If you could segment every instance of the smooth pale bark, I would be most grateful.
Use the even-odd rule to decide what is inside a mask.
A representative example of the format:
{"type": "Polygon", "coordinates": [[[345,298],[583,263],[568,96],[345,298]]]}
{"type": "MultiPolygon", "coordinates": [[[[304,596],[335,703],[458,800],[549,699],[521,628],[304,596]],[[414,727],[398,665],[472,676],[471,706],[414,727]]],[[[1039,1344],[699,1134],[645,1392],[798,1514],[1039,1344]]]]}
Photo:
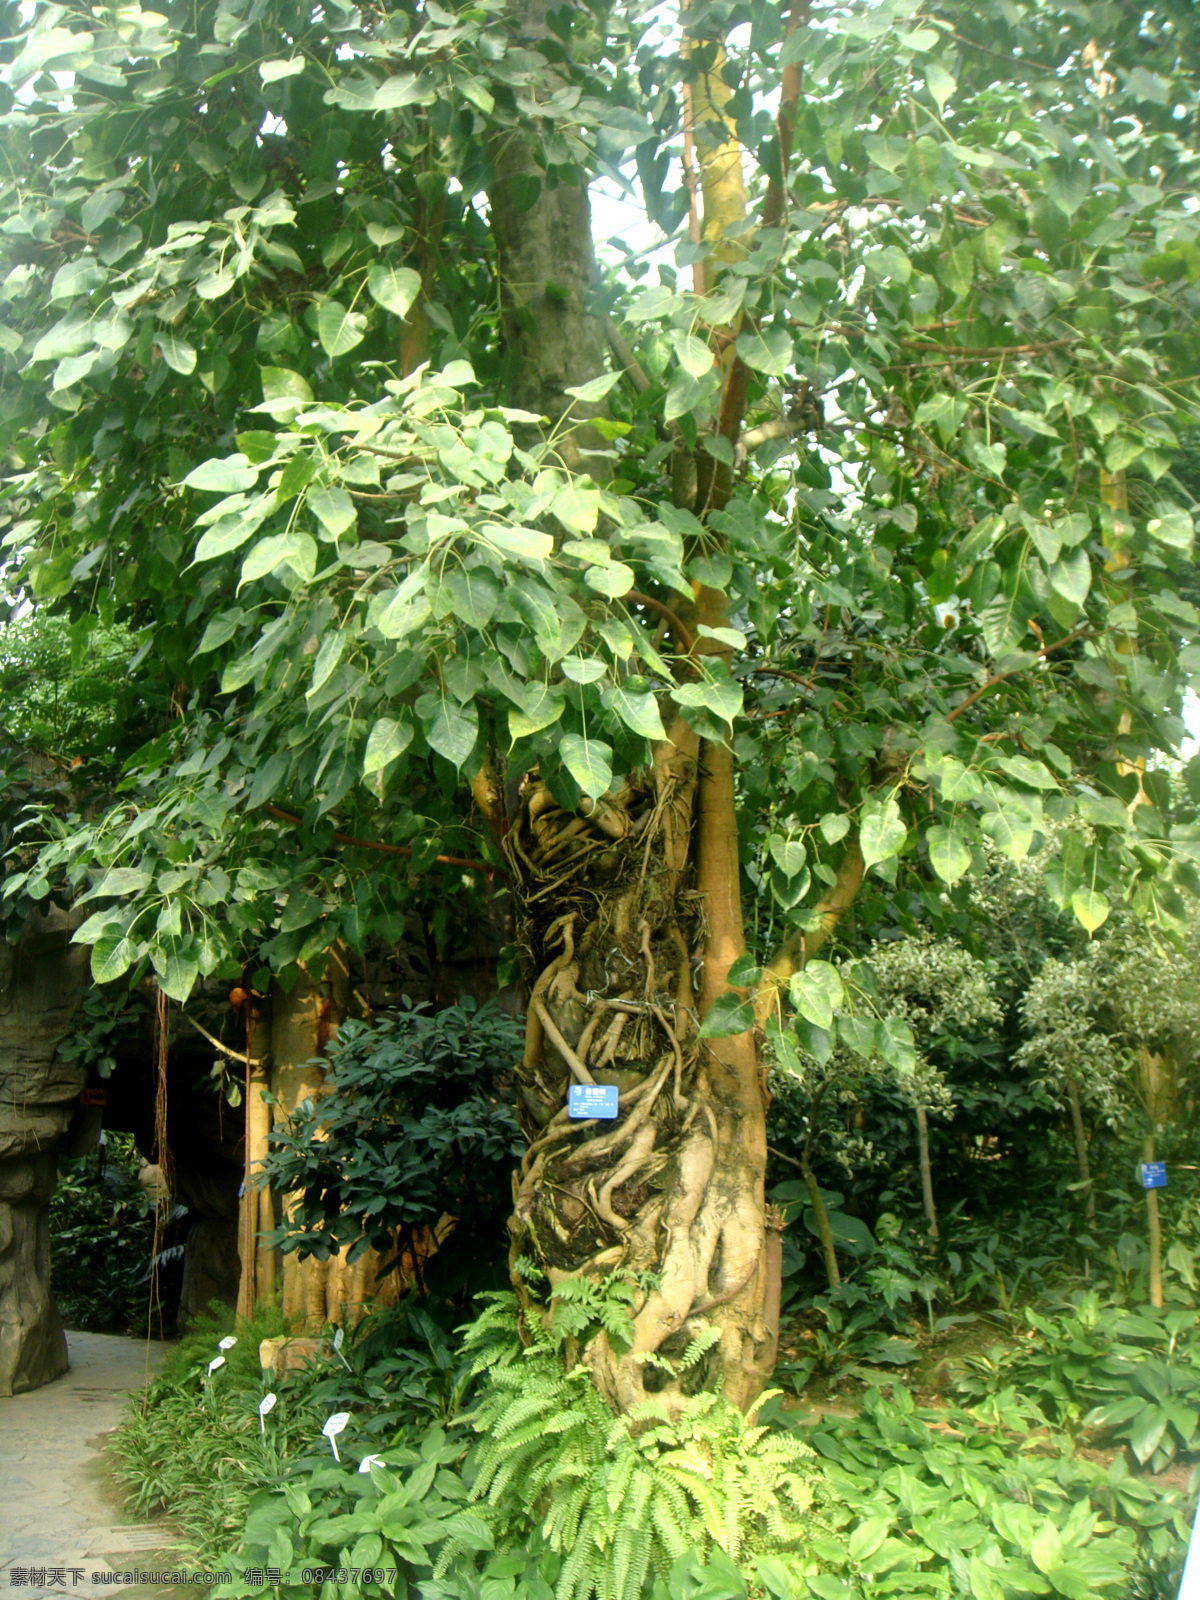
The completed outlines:
{"type": "MultiPolygon", "coordinates": [[[[350,990],[346,965],[332,952],[325,977],[320,983],[303,972],[289,993],[276,983],[272,989],[271,1021],[272,1091],[276,1124],[289,1122],[302,1101],[318,1097],[325,1078],[320,1056],[345,1014],[350,990]]],[[[287,1252],[282,1260],[281,1306],[285,1316],[302,1320],[307,1331],[316,1332],[330,1319],[326,1293],[331,1263],[311,1257],[301,1261],[297,1252],[287,1252]]],[[[291,1214],[298,1197],[290,1194],[282,1201],[285,1218],[291,1214]]]]}
{"type": "Polygon", "coordinates": [[[1095,1196],[1091,1178],[1086,1127],[1083,1116],[1080,1086],[1073,1070],[1068,1068],[1065,1074],[1080,1183],[1086,1199],[1086,1213],[1089,1221],[1095,1219],[1095,1196]]]}
{"type": "Polygon", "coordinates": [[[270,1061],[271,1033],[268,1002],[249,998],[244,1003],[250,1010],[247,1051],[250,1060],[244,1092],[245,1134],[245,1164],[243,1190],[239,1208],[239,1230],[241,1269],[237,1310],[240,1317],[251,1317],[257,1304],[273,1295],[276,1272],[275,1251],[260,1244],[259,1236],[274,1227],[274,1214],[269,1188],[260,1182],[261,1165],[268,1152],[272,1110],[263,1097],[270,1092],[270,1061]]]}
{"type": "MultiPolygon", "coordinates": [[[[1159,1198],[1157,1189],[1152,1188],[1145,1191],[1146,1198],[1149,1256],[1149,1291],[1151,1305],[1156,1308],[1163,1308],[1161,1227],[1159,1209],[1159,1198]]],[[[1143,1162],[1150,1163],[1155,1161],[1155,1139],[1152,1133],[1143,1138],[1143,1162]]]]}
{"type": "Polygon", "coordinates": [[[938,1219],[932,1184],[927,1108],[922,1104],[916,1106],[916,1116],[918,1136],[919,1161],[924,1208],[929,1224],[929,1231],[934,1240],[939,1237],[938,1219]]]}
{"type": "MultiPolygon", "coordinates": [[[[1143,1162],[1155,1161],[1155,1136],[1165,1123],[1174,1098],[1175,1080],[1175,1060],[1172,1048],[1155,1051],[1143,1044],[1140,1048],[1139,1059],[1142,1097],[1150,1122],[1150,1130],[1143,1138],[1143,1162]]],[[[1161,1261],[1162,1253],[1159,1197],[1157,1189],[1146,1189],[1146,1199],[1150,1269],[1150,1303],[1158,1309],[1163,1305],[1161,1261]]]]}

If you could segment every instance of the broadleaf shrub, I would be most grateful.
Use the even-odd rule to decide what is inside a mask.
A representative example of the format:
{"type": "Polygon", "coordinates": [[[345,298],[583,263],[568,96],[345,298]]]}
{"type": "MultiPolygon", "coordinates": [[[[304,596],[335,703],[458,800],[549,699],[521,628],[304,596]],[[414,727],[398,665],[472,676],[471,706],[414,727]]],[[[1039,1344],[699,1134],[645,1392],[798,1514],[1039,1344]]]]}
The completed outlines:
{"type": "Polygon", "coordinates": [[[510,1171],[524,1149],[516,1120],[511,1069],[522,1048],[523,1026],[494,1006],[475,1007],[470,1001],[436,1012],[415,1004],[371,1026],[353,1020],[342,1025],[325,1061],[325,1083],[321,1097],[302,1103],[287,1128],[277,1128],[262,1173],[277,1192],[299,1196],[276,1240],[284,1248],[324,1259],[348,1245],[352,1263],[370,1246],[391,1256],[399,1235],[400,1248],[447,1213],[459,1220],[459,1235],[477,1248],[499,1247],[510,1198],[510,1171]]]}

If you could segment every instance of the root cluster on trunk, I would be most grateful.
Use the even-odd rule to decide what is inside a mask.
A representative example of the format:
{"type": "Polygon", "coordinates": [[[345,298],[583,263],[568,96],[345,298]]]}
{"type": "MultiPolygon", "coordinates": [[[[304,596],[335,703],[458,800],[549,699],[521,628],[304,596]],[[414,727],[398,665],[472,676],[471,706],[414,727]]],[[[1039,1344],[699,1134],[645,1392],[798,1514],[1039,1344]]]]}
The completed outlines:
{"type": "Polygon", "coordinates": [[[722,1082],[737,1070],[698,1035],[697,999],[710,929],[692,861],[700,756],[695,734],[678,722],[652,768],[625,781],[619,792],[565,811],[537,776],[525,780],[519,813],[504,843],[517,892],[518,936],[528,967],[529,1004],[519,1110],[530,1145],[514,1181],[511,1262],[526,1316],[553,1319],[553,1288],[566,1277],[624,1274],[637,1286],[629,1347],[598,1332],[580,1353],[603,1396],[620,1411],[654,1394],[668,1399],[713,1383],[744,1405],[773,1363],[775,1332],[770,1319],[771,1239],[767,1231],[756,1129],[740,1126],[737,1100],[722,1082]],[[573,1120],[567,1112],[568,1088],[573,1082],[617,1086],[619,1111],[615,1121],[573,1120]],[[694,1338],[714,1326],[718,1333],[703,1359],[680,1372],[675,1364],[694,1338]]]}

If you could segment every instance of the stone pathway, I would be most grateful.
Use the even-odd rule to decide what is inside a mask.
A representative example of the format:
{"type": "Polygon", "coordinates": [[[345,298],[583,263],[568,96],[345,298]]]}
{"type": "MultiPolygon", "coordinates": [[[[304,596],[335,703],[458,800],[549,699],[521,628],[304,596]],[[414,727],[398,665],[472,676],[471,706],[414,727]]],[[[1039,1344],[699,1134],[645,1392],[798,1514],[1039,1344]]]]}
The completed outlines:
{"type": "Polygon", "coordinates": [[[68,1334],[70,1369],[61,1379],[32,1392],[0,1400],[0,1593],[11,1597],[113,1593],[104,1575],[137,1570],[170,1543],[171,1530],[164,1524],[130,1524],[102,1455],[108,1436],[120,1421],[130,1394],[142,1388],[162,1362],[163,1346],[115,1336],[74,1332],[68,1334]]]}

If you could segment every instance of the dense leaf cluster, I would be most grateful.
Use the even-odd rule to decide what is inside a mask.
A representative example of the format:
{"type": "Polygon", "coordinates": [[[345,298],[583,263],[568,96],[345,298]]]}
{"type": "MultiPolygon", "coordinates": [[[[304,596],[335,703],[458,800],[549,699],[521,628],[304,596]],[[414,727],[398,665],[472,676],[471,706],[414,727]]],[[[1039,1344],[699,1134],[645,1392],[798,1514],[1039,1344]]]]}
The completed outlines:
{"type": "Polygon", "coordinates": [[[758,5],[691,8],[688,62],[676,22],[640,5],[563,9],[531,45],[499,0],[454,13],[436,5],[379,13],[212,0],[198,9],[102,16],[42,4],[8,30],[3,300],[7,546],[21,591],[72,616],[73,638],[118,620],[140,641],[136,670],[169,684],[184,717],[137,760],[120,812],[68,828],[21,891],[101,890],[110,912],[87,931],[106,977],[149,959],[171,995],[253,947],[276,970],[397,917],[420,891],[364,856],[330,869],[336,822],[431,858],[460,817],[455,784],[497,746],[516,768],[538,763],[565,803],[600,793],[638,764],[675,707],[709,738],[731,737],[744,775],[746,888],[767,887],[763,932],[805,928],[858,836],[870,874],[862,913],[958,910],[985,839],[1020,862],[1056,823],[1077,815],[1096,831],[1062,880],[1062,900],[1090,928],[1124,895],[1143,913],[1179,914],[1178,878],[1197,848],[1141,760],[1180,743],[1183,683],[1196,665],[1192,487],[1172,466],[1197,412],[1196,35],[1187,6],[1001,7],[828,4],[791,20],[758,5]],[[508,197],[520,215],[557,187],[623,172],[677,249],[653,271],[636,248],[599,294],[635,361],[579,391],[605,446],[582,477],[505,397],[517,352],[501,333],[484,197],[497,194],[496,149],[519,134],[534,154],[508,197]],[[751,212],[782,173],[770,99],[787,73],[803,75],[781,225],[680,238],[687,186],[671,179],[684,119],[681,80],[699,64],[721,80],[727,123],[696,136],[741,141],[751,212]],[[271,847],[270,893],[238,884],[278,803],[310,827],[299,851],[271,847]],[[729,624],[695,641],[655,628],[699,584],[725,596],[729,624]],[[747,383],[746,437],[726,438],[719,416],[732,349],[747,383]],[[696,467],[692,487],[669,477],[682,449],[696,467]],[[189,849],[162,860],[163,819],[189,849]]]}
{"type": "Polygon", "coordinates": [[[324,1259],[348,1245],[351,1262],[373,1245],[393,1267],[421,1230],[455,1218],[468,1254],[494,1251],[509,1198],[511,1168],[522,1147],[512,1100],[512,1067],[523,1041],[521,1026],[496,1008],[451,1007],[435,1013],[416,1005],[371,1026],[352,1021],[344,1023],[324,1062],[325,1080],[320,1096],[303,1102],[286,1125],[277,1126],[262,1172],[275,1191],[295,1197],[282,1238],[283,1249],[324,1259]]]}

